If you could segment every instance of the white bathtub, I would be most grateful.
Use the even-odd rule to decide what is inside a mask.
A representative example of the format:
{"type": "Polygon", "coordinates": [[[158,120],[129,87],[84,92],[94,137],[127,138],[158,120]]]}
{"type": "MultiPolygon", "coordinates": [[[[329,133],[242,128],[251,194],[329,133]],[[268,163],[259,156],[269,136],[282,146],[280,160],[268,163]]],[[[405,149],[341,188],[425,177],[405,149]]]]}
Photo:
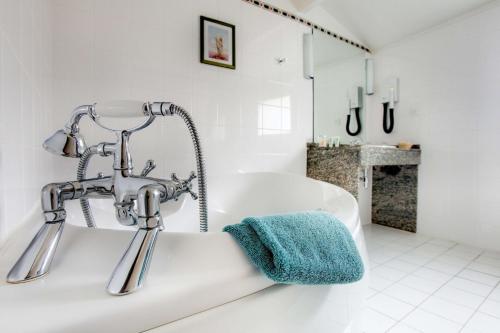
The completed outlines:
{"type": "MultiPolygon", "coordinates": [[[[68,220],[50,274],[42,279],[23,284],[10,285],[0,280],[0,332],[140,332],[148,330],[155,332],[343,332],[354,327],[362,305],[367,276],[362,281],[349,285],[323,286],[290,286],[276,285],[256,270],[229,234],[220,232],[224,225],[238,223],[244,216],[269,214],[316,209],[322,209],[334,213],[350,230],[367,265],[365,245],[356,201],[348,192],[335,186],[296,175],[272,173],[249,173],[229,176],[209,181],[209,233],[199,234],[196,216],[197,204],[190,199],[166,207],[164,213],[165,232],[160,234],[146,285],[142,290],[124,297],[109,296],[105,291],[105,286],[111,272],[133,235],[133,229],[120,227],[114,219],[110,201],[93,202],[98,229],[86,229],[77,203],[68,204],[68,220]]],[[[38,212],[28,220],[24,228],[14,235],[0,251],[0,273],[3,278],[43,221],[38,212]]]]}

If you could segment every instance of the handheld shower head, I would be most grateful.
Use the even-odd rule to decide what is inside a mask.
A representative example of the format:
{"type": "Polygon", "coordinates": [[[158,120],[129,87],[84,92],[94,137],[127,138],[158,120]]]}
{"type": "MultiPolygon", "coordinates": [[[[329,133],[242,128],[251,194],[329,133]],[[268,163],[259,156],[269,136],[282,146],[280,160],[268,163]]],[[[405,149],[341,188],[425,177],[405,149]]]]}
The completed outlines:
{"type": "Polygon", "coordinates": [[[57,131],[43,143],[44,149],[52,153],[66,157],[80,158],[87,147],[83,137],[79,132],[79,127],[78,125],[81,118],[86,115],[89,115],[92,109],[93,105],[83,105],[74,110],[70,119],[64,128],[57,131]]]}
{"type": "Polygon", "coordinates": [[[43,144],[44,149],[52,153],[66,157],[80,158],[87,147],[83,138],[78,132],[74,133],[65,129],[60,129],[47,139],[45,141],[43,144]]]}

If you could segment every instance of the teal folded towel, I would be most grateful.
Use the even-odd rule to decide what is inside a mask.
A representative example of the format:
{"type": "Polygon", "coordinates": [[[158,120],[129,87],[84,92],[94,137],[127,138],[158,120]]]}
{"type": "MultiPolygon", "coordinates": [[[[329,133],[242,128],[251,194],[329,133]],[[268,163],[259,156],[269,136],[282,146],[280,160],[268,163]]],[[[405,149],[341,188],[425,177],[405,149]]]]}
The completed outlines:
{"type": "Polygon", "coordinates": [[[224,230],[234,237],[255,265],[271,279],[279,283],[290,284],[341,284],[354,282],[360,280],[364,273],[364,266],[356,246],[349,231],[343,223],[329,213],[318,211],[309,211],[290,214],[271,216],[245,218],[240,224],[226,226],[224,230]]]}

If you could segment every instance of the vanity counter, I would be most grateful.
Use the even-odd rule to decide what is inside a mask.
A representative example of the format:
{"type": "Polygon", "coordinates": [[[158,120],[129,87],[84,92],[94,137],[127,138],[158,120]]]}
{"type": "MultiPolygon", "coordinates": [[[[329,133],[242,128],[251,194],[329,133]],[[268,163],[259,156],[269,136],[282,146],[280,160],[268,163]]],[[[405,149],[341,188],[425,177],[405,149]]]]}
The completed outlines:
{"type": "Polygon", "coordinates": [[[403,150],[391,145],[373,145],[369,144],[363,145],[347,145],[343,144],[338,147],[319,147],[319,145],[315,143],[307,143],[308,154],[310,152],[312,158],[316,159],[321,157],[326,158],[335,157],[339,158],[342,157],[345,161],[337,161],[340,163],[352,166],[352,164],[358,164],[365,167],[370,166],[401,165],[417,165],[421,163],[421,150],[419,149],[403,150]]]}
{"type": "Polygon", "coordinates": [[[394,146],[384,145],[360,145],[360,164],[363,166],[373,166],[396,165],[418,165],[421,161],[421,149],[402,150],[394,146]]]}
{"type": "Polygon", "coordinates": [[[320,147],[314,143],[308,143],[307,148],[307,176],[316,179],[337,185],[347,190],[357,199],[366,191],[371,191],[371,196],[365,194],[365,198],[371,198],[371,222],[412,232],[416,232],[418,166],[421,162],[421,149],[402,150],[395,146],[383,145],[341,145],[337,147],[320,147]]]}

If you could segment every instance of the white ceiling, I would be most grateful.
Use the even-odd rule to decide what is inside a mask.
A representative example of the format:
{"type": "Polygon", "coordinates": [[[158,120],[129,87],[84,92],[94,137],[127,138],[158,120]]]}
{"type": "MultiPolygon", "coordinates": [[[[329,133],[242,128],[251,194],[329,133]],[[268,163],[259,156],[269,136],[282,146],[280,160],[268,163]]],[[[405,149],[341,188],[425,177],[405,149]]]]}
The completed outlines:
{"type": "Polygon", "coordinates": [[[377,49],[411,35],[425,30],[475,9],[491,1],[492,0],[324,0],[320,3],[315,3],[321,6],[369,47],[373,49],[377,49]]]}
{"type": "Polygon", "coordinates": [[[321,3],[324,0],[290,0],[290,1],[295,7],[299,12],[303,12],[308,10],[317,5],[321,3]]]}
{"type": "Polygon", "coordinates": [[[313,37],[314,43],[314,63],[315,67],[320,67],[324,65],[335,63],[339,63],[345,60],[364,59],[365,53],[364,51],[360,49],[340,41],[332,38],[326,34],[322,33],[314,33],[313,37]]]}

